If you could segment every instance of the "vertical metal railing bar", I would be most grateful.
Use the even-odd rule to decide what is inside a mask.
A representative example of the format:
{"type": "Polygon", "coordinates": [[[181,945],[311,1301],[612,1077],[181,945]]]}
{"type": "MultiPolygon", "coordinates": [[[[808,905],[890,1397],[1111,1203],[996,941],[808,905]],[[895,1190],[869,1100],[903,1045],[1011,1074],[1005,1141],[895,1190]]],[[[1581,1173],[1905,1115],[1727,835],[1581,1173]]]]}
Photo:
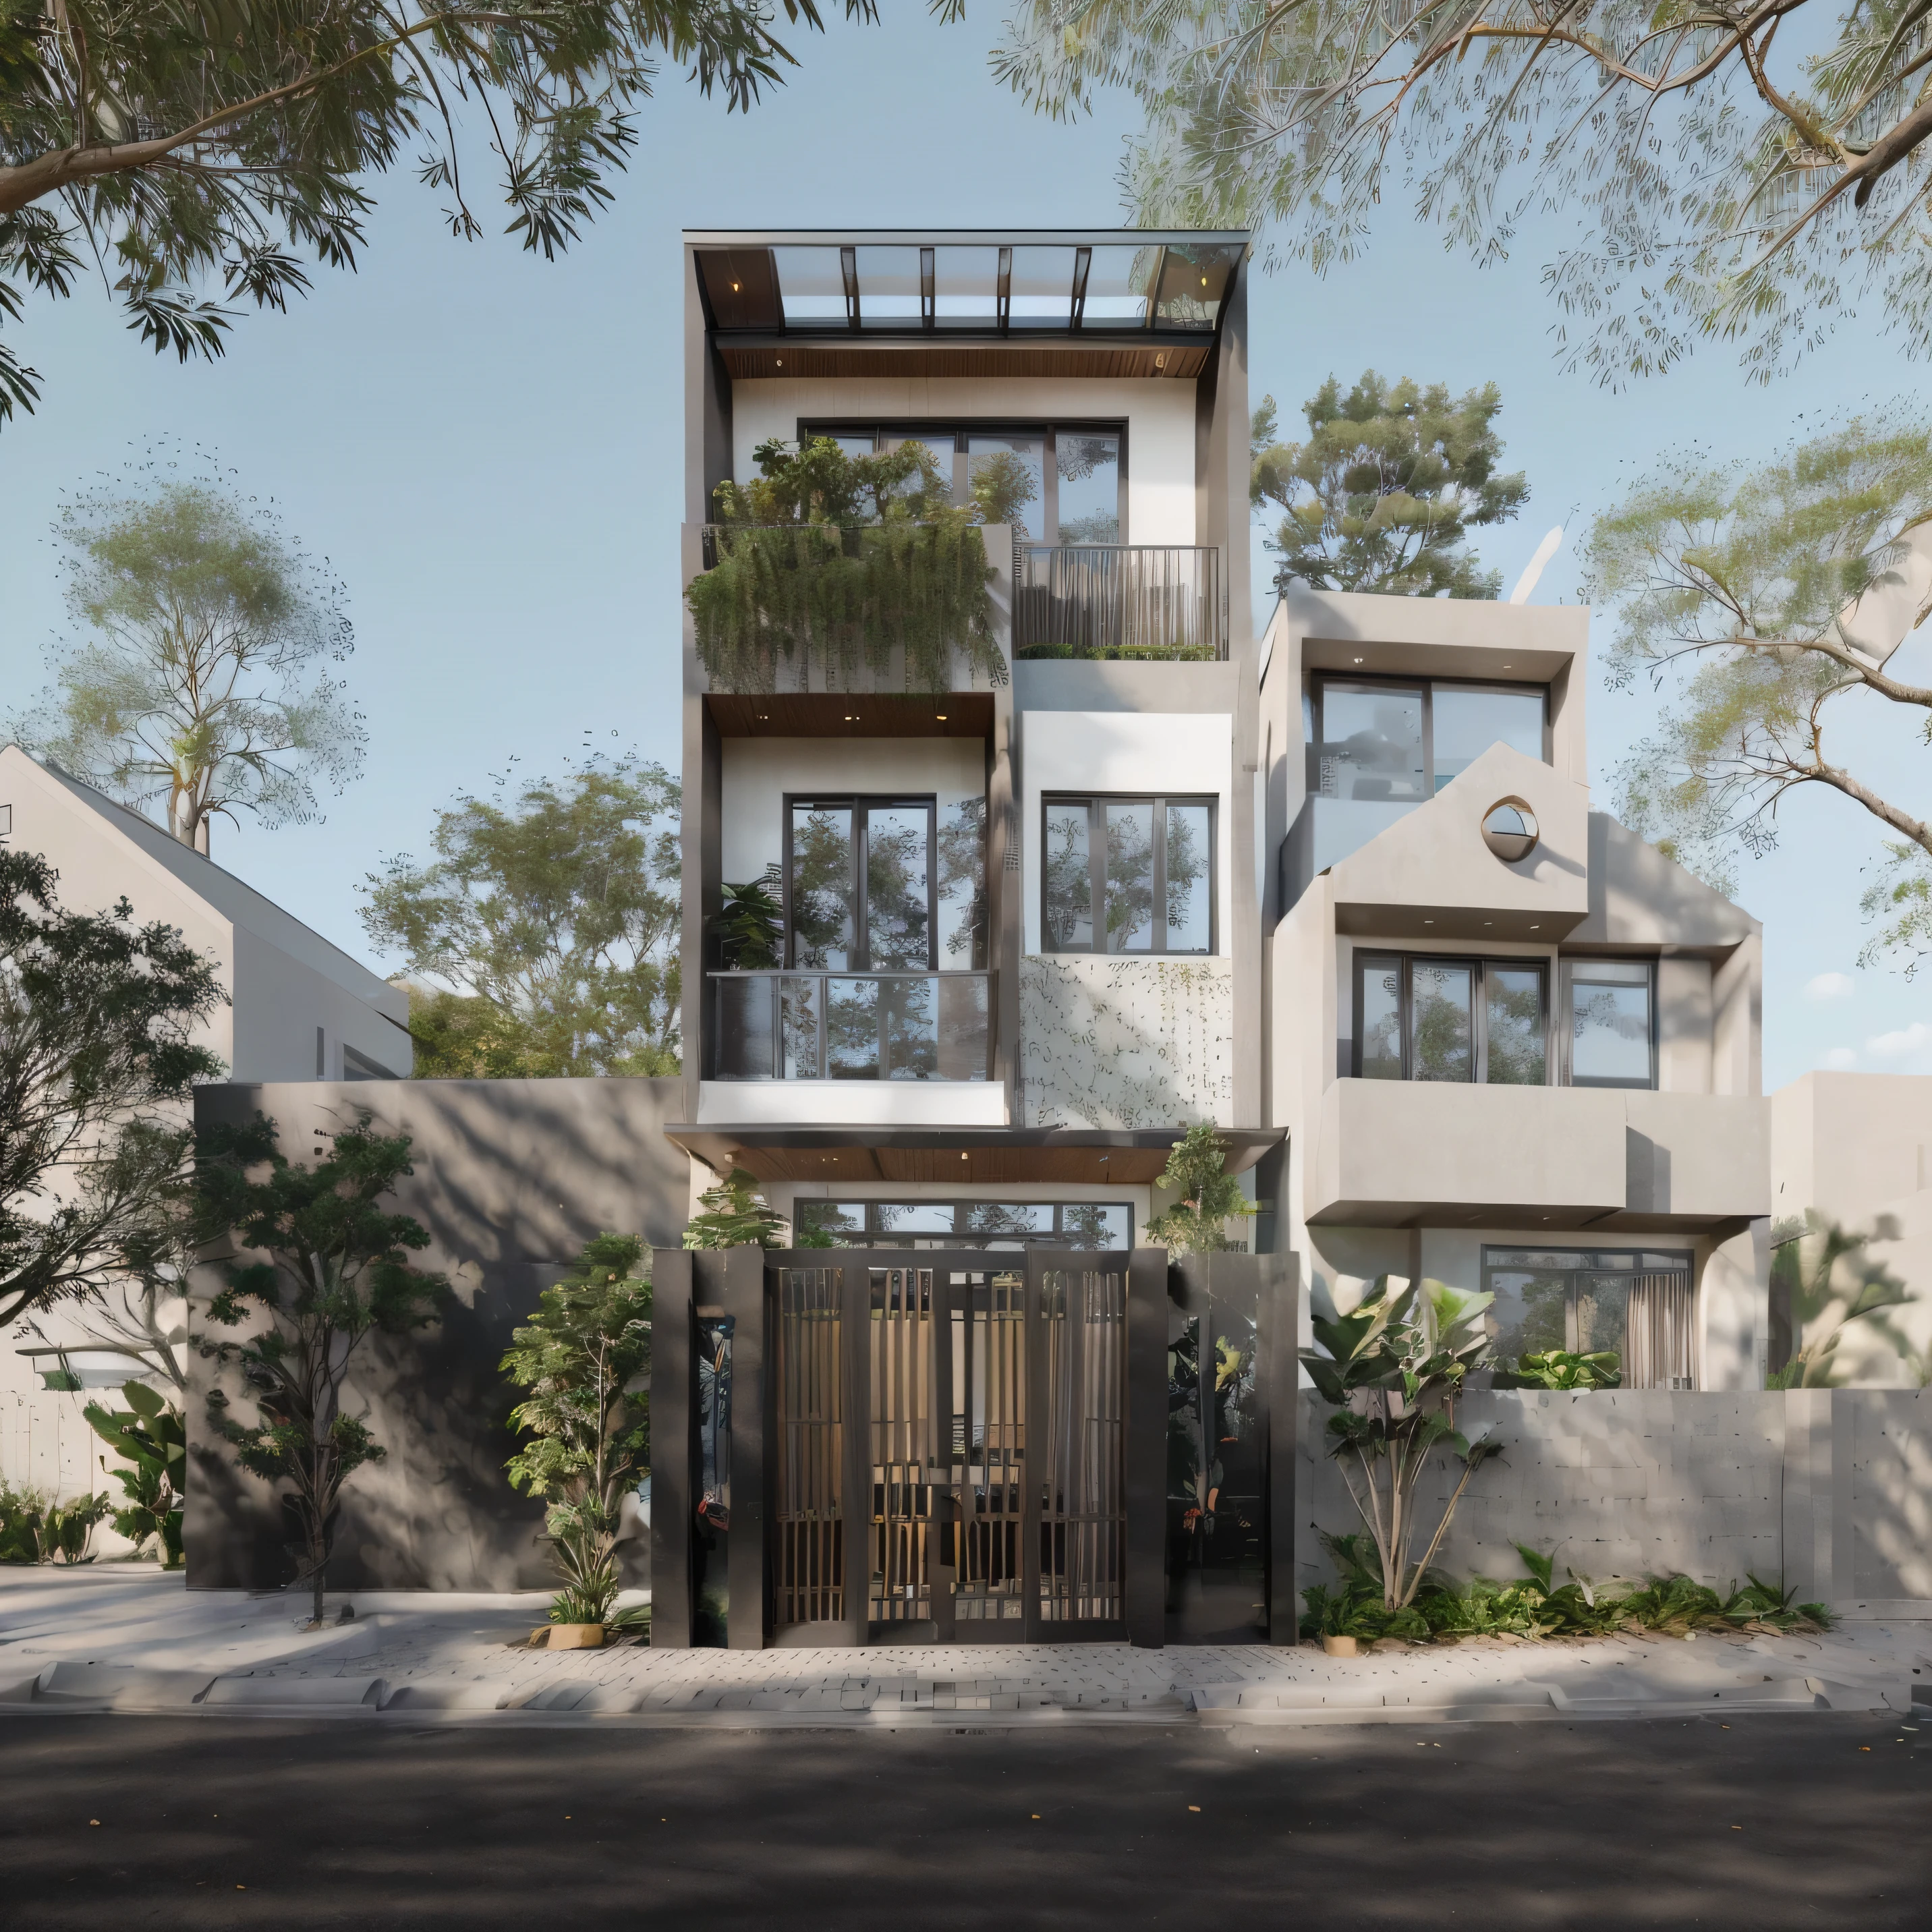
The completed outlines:
{"type": "Polygon", "coordinates": [[[1035,545],[1016,550],[1016,650],[1051,646],[1080,653],[1124,650],[1138,653],[1228,656],[1228,634],[1220,550],[1214,547],[1161,546],[1035,545]]]}

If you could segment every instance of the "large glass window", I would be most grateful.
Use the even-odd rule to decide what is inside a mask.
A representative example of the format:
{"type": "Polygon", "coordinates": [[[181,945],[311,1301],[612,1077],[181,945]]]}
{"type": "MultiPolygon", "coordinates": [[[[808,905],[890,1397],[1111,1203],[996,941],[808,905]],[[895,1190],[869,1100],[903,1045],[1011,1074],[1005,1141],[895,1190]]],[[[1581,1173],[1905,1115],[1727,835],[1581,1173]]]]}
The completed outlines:
{"type": "Polygon", "coordinates": [[[1133,954],[1208,953],[1214,946],[1213,808],[1209,800],[1162,798],[1048,798],[1042,800],[1042,927],[1045,950],[1133,954]]]}
{"type": "Polygon", "coordinates": [[[1647,960],[1570,959],[1564,962],[1568,1080],[1571,1084],[1588,1087],[1651,1088],[1656,1084],[1652,962],[1647,960]]]}
{"type": "Polygon", "coordinates": [[[1103,1250],[1126,1250],[1132,1244],[1132,1209],[1128,1204],[946,1201],[886,1202],[850,1200],[800,1201],[794,1210],[796,1228],[823,1232],[842,1246],[928,1248],[1056,1246],[1103,1250]]]}
{"type": "Polygon", "coordinates": [[[1545,760],[1545,693],[1542,687],[1478,686],[1437,681],[1403,682],[1324,677],[1316,680],[1310,788],[1323,797],[1369,802],[1415,803],[1434,795],[1498,742],[1540,760],[1545,760]]]}
{"type": "Polygon", "coordinates": [[[1514,1376],[1523,1355],[1560,1350],[1583,1353],[1610,1352],[1617,1357],[1618,1384],[1626,1388],[1690,1388],[1696,1387],[1696,1342],[1690,1256],[1682,1252],[1484,1248],[1483,1286],[1496,1298],[1487,1317],[1493,1342],[1493,1364],[1500,1376],[1514,1376]]]}
{"type": "Polygon", "coordinates": [[[1116,434],[1062,433],[1057,436],[1055,462],[1058,488],[1058,535],[1062,544],[1118,544],[1120,536],[1120,437],[1116,434]]]}
{"type": "Polygon", "coordinates": [[[1548,1029],[1545,968],[1540,962],[1466,960],[1359,952],[1355,956],[1355,1076],[1359,1078],[1539,1085],[1546,1084],[1548,1029]]]}
{"type": "MultiPolygon", "coordinates": [[[[793,799],[788,802],[786,871],[789,921],[788,964],[832,972],[932,969],[939,963],[934,956],[934,800],[793,799]]],[[[852,1007],[842,1016],[856,1036],[865,1029],[855,1004],[876,996],[856,981],[844,988],[834,982],[829,1020],[835,1036],[842,1030],[842,1000],[852,1007]]]]}

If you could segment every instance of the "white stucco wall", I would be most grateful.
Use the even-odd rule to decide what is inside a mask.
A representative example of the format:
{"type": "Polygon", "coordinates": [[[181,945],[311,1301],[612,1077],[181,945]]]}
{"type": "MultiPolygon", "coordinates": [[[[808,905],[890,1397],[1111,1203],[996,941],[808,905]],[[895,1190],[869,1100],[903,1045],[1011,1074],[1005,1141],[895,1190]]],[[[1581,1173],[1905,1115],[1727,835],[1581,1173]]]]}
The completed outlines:
{"type": "Polygon", "coordinates": [[[1016,378],[1004,380],[880,377],[737,380],[732,387],[734,476],[742,482],[758,473],[754,449],[767,439],[794,440],[802,422],[833,420],[892,424],[925,422],[1010,426],[1033,422],[1124,421],[1126,424],[1126,542],[1192,546],[1196,538],[1195,383],[1181,380],[1016,378]]]}

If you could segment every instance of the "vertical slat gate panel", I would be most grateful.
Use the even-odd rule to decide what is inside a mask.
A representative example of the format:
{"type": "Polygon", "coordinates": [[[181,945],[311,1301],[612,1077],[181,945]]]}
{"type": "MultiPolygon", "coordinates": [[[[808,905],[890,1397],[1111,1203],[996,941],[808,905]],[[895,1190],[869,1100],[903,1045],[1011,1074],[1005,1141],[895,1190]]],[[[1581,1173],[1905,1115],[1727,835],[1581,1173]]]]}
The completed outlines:
{"type": "Polygon", "coordinates": [[[846,1615],[844,1562],[844,1374],[842,1268],[784,1268],[778,1271],[778,1441],[777,1491],[773,1518],[774,1621],[778,1627],[840,1622],[846,1615]]]}

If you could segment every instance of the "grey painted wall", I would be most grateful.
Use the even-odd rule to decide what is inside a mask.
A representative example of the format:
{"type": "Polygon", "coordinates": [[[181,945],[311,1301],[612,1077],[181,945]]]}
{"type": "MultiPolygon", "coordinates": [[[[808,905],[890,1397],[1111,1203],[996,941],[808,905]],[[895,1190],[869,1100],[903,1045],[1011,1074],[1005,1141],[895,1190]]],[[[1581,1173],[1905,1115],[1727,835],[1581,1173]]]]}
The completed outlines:
{"type": "MultiPolygon", "coordinates": [[[[1932,1390],[1853,1390],[1778,1392],[1482,1392],[1463,1398],[1456,1420],[1466,1435],[1490,1429],[1507,1448],[1473,1478],[1437,1561],[1452,1576],[1521,1576],[1515,1542],[1556,1550],[1559,1578],[1565,1565],[1600,1580],[1681,1571],[1720,1589],[1754,1572],[1844,1612],[1932,1613],[1932,1390]]],[[[1331,1574],[1316,1531],[1353,1529],[1358,1522],[1336,1466],[1325,1454],[1326,1405],[1303,1392],[1297,1569],[1302,1588],[1331,1574]]],[[[1425,1482],[1423,1516],[1430,1534],[1453,1484],[1444,1462],[1425,1482]]]]}
{"type": "MultiPolygon", "coordinates": [[[[608,1228],[641,1234],[647,1247],[676,1245],[688,1208],[687,1159],[661,1132],[680,1105],[679,1080],[369,1082],[208,1087],[197,1091],[196,1121],[243,1120],[260,1111],[277,1121],[284,1152],[298,1162],[310,1160],[322,1136],[368,1112],[381,1130],[408,1132],[416,1143],[416,1171],[393,1197],[393,1208],[418,1219],[432,1237],[419,1264],[450,1276],[455,1300],[440,1326],[412,1338],[370,1337],[358,1359],[347,1396],[389,1454],[356,1472],[346,1487],[330,1580],[333,1587],[492,1590],[546,1587],[552,1580],[539,1535],[542,1509],[510,1490],[502,1467],[515,1444],[507,1422],[514,1396],[496,1370],[512,1332],[590,1237],[608,1228]]],[[[292,1576],[278,1507],[266,1485],[238,1472],[207,1426],[205,1402],[211,1366],[196,1354],[188,1408],[190,1469],[186,1519],[189,1586],[272,1588],[292,1576]]],[[[208,1332],[198,1312],[214,1284],[202,1282],[190,1323],[197,1341],[208,1332]]],[[[642,1542],[633,1545],[628,1580],[648,1580],[642,1542]]]]}

